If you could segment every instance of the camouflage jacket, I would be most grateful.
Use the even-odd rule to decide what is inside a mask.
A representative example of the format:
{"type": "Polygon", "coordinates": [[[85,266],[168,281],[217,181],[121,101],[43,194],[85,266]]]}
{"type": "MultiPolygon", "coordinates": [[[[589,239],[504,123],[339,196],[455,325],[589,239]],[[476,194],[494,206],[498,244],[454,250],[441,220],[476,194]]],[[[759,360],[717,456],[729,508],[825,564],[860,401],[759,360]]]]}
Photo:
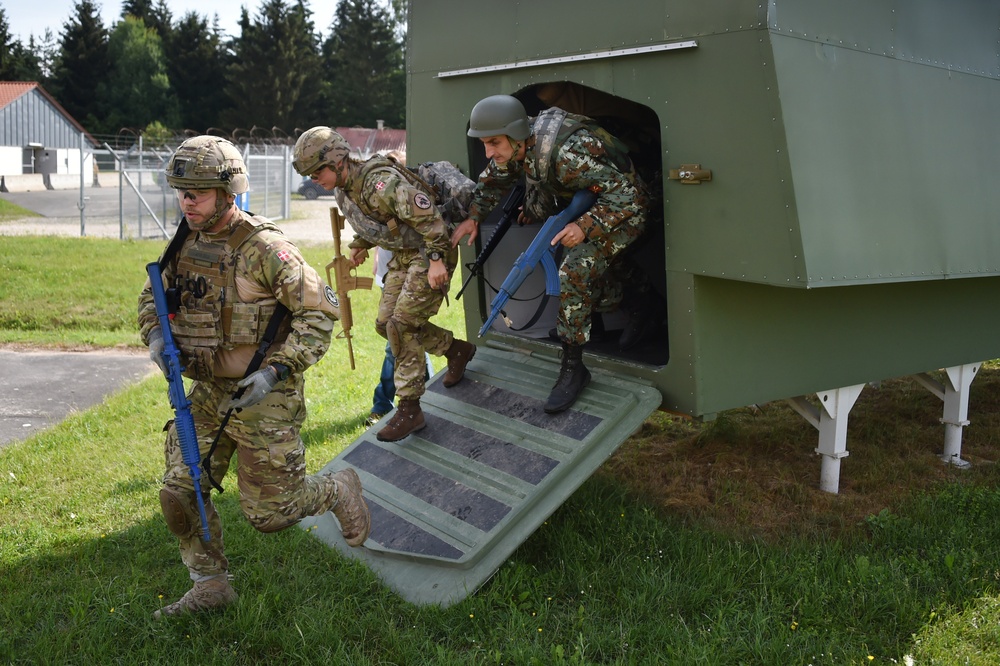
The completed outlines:
{"type": "MultiPolygon", "coordinates": [[[[301,372],[318,361],[328,349],[334,324],[340,315],[335,295],[313,268],[307,264],[296,247],[270,221],[237,210],[229,225],[217,234],[192,231],[163,272],[164,286],[178,289],[178,307],[170,326],[181,352],[186,376],[199,380],[242,377],[254,353],[277,303],[285,304],[290,314],[280,329],[265,361],[284,364],[294,372],[301,372]]],[[[159,325],[148,280],[139,298],[138,321],[143,342],[148,344],[150,331],[159,325]]]]}
{"type": "Polygon", "coordinates": [[[567,205],[575,192],[586,188],[599,195],[592,209],[575,221],[590,238],[596,238],[637,216],[641,218],[648,204],[648,194],[644,184],[636,172],[623,144],[588,118],[564,112],[555,106],[533,118],[524,161],[499,165],[491,160],[480,176],[470,210],[470,217],[481,223],[500,202],[504,193],[524,175],[527,185],[525,213],[537,221],[543,221],[567,205]]]}
{"type": "Polygon", "coordinates": [[[406,168],[384,158],[376,157],[365,163],[351,163],[348,168],[348,176],[343,192],[369,220],[376,222],[381,228],[376,229],[367,224],[352,224],[358,236],[350,243],[350,247],[370,248],[378,246],[395,251],[402,249],[421,249],[425,252],[437,251],[444,255],[451,250],[449,229],[435,203],[435,194],[417,183],[415,177],[405,172],[406,168]],[[400,238],[398,246],[391,238],[400,238]]]}

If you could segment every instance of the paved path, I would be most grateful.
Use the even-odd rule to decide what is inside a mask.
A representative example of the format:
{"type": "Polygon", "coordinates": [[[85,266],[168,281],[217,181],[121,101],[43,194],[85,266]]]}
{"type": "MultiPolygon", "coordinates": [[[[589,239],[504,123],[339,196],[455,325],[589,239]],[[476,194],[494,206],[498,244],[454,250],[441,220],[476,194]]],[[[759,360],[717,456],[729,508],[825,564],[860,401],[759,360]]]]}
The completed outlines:
{"type": "MultiPolygon", "coordinates": [[[[0,446],[26,438],[60,421],[73,411],[81,411],[99,403],[110,394],[156,370],[145,350],[64,352],[7,347],[0,350],[0,446]]],[[[0,235],[37,234],[79,236],[80,226],[75,202],[79,195],[64,191],[42,191],[22,194],[2,194],[3,198],[40,213],[42,217],[0,224],[0,235]]],[[[332,198],[326,197],[314,201],[292,200],[292,220],[278,222],[294,242],[332,242],[329,215],[332,198]]],[[[105,223],[89,220],[87,236],[118,236],[117,219],[105,223]]],[[[113,199],[117,207],[117,192],[96,191],[89,204],[92,209],[109,204],[105,199],[113,199]]]]}
{"type": "Polygon", "coordinates": [[[0,351],[0,419],[0,446],[29,437],[60,421],[72,412],[84,410],[103,401],[105,396],[145,377],[149,373],[157,370],[146,353],[106,351],[74,352],[34,351],[16,351],[4,349],[0,351]]]}

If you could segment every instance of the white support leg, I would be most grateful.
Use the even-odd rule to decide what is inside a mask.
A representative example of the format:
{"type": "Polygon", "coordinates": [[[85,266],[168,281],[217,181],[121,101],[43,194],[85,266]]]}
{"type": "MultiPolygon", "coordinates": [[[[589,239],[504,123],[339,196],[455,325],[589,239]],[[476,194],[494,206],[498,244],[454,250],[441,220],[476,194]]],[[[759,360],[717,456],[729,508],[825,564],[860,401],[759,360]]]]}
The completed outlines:
{"type": "Polygon", "coordinates": [[[821,466],[820,489],[835,494],[839,493],[839,482],[841,459],[849,455],[846,447],[848,415],[866,384],[862,384],[816,393],[821,408],[817,408],[802,396],[786,400],[792,407],[819,431],[819,446],[815,449],[816,453],[823,456],[821,466]]]}
{"type": "Polygon", "coordinates": [[[969,425],[968,410],[970,386],[981,366],[980,362],[950,367],[944,370],[947,383],[943,384],[926,373],[914,375],[914,379],[943,401],[944,407],[941,422],[945,427],[944,452],[939,456],[943,462],[964,469],[970,467],[971,463],[961,458],[962,435],[964,426],[969,425]]]}

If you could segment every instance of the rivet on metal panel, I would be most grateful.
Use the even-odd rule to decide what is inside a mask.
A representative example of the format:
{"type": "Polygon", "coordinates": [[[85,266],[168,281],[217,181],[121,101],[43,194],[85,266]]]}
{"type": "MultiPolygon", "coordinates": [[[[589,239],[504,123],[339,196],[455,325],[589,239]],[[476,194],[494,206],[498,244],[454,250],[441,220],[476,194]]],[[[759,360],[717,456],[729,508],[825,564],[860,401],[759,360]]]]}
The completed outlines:
{"type": "Polygon", "coordinates": [[[683,164],[677,169],[669,169],[668,179],[674,180],[678,180],[683,184],[698,184],[712,180],[712,170],[702,169],[700,164],[683,164]]]}

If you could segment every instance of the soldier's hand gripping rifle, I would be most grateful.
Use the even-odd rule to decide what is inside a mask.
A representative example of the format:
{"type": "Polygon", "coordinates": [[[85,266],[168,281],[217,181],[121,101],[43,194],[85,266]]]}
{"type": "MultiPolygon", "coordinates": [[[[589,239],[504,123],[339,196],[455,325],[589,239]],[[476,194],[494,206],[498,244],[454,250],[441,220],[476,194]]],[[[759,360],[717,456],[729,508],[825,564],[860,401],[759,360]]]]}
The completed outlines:
{"type": "Polygon", "coordinates": [[[201,459],[193,416],[190,409],[191,403],[187,398],[184,390],[180,352],[174,340],[170,326],[170,315],[159,262],[151,262],[146,267],[164,344],[162,355],[167,371],[166,376],[170,401],[175,413],[174,425],[181,449],[183,462],[188,466],[193,485],[201,522],[201,538],[205,541],[210,541],[210,532],[200,482],[200,465],[201,459]]]}
{"type": "Polygon", "coordinates": [[[371,289],[373,285],[373,278],[358,277],[350,259],[342,254],[341,239],[341,232],[344,228],[345,218],[338,206],[330,207],[331,226],[334,239],[335,255],[332,261],[326,266],[327,282],[334,284],[340,311],[340,322],[343,332],[336,337],[346,339],[348,347],[351,369],[356,369],[352,340],[353,317],[349,291],[356,289],[371,289]],[[334,272],[331,279],[331,268],[334,272]]]}
{"type": "Polygon", "coordinates": [[[502,203],[502,216],[474,262],[466,265],[470,272],[463,285],[455,297],[457,301],[460,297],[475,275],[482,277],[484,265],[509,229],[513,221],[518,217],[525,195],[525,186],[522,182],[518,182],[511,189],[502,203]]]}
{"type": "Polygon", "coordinates": [[[491,303],[491,313],[478,333],[481,338],[489,329],[497,316],[502,316],[506,324],[511,327],[512,323],[503,312],[503,307],[540,262],[545,270],[546,294],[550,296],[559,295],[559,280],[554,258],[554,249],[551,244],[554,238],[568,223],[572,222],[588,211],[597,199],[597,195],[588,190],[580,190],[573,197],[567,208],[547,220],[529,246],[518,258],[491,303]]]}

